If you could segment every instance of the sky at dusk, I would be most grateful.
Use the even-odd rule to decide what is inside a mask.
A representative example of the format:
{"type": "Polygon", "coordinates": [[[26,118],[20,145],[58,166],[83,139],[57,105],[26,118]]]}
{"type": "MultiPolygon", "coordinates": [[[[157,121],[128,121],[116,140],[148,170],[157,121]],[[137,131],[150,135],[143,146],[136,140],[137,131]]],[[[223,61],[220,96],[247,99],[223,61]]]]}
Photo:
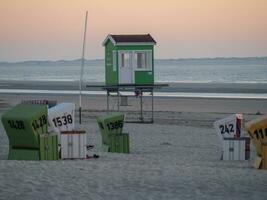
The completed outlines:
{"type": "Polygon", "coordinates": [[[157,42],[155,53],[156,58],[228,57],[267,56],[267,0],[0,0],[0,61],[47,60],[74,59],[81,57],[85,11],[88,10],[88,25],[85,58],[90,59],[104,58],[104,49],[101,44],[109,33],[116,34],[137,34],[150,33],[157,42]]]}

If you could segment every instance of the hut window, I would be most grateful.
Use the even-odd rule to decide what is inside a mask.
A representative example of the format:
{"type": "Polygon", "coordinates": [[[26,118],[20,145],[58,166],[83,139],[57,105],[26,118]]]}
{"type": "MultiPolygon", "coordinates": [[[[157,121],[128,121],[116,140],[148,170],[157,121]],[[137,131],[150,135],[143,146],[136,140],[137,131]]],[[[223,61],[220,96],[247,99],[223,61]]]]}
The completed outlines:
{"type": "Polygon", "coordinates": [[[150,69],[151,67],[151,52],[149,51],[145,51],[143,52],[136,52],[135,55],[135,61],[137,69],[150,69]]]}
{"type": "Polygon", "coordinates": [[[121,53],[120,56],[121,56],[120,60],[121,60],[120,66],[123,67],[130,67],[130,53],[128,52],[124,52],[126,53],[121,53]]]}

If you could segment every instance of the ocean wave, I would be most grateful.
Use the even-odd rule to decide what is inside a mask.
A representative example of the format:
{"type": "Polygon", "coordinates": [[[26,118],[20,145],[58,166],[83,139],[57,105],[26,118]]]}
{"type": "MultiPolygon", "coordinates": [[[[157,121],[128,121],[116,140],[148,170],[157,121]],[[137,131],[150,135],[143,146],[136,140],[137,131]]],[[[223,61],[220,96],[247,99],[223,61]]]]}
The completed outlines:
{"type": "Polygon", "coordinates": [[[55,82],[75,82],[80,80],[77,79],[58,79],[54,78],[56,79],[51,78],[47,79],[43,78],[0,78],[0,81],[40,81],[55,82]]]}
{"type": "Polygon", "coordinates": [[[176,81],[171,80],[173,81],[164,80],[160,80],[156,82],[163,83],[190,83],[188,84],[192,83],[195,84],[199,83],[200,84],[205,83],[209,84],[208,83],[220,84],[222,83],[235,84],[267,84],[267,80],[265,81],[211,81],[213,80],[206,81],[202,80],[204,81],[193,81],[189,80],[179,81],[174,80],[176,81]]]}
{"type": "MultiPolygon", "coordinates": [[[[159,80],[155,82],[158,83],[180,83],[191,84],[189,83],[196,84],[210,84],[208,83],[220,84],[224,83],[231,84],[267,84],[267,80],[259,81],[214,81],[210,80],[206,81],[201,81],[183,80],[182,81],[176,80],[159,80]]],[[[76,82],[81,81],[78,79],[65,79],[47,78],[49,79],[41,78],[43,79],[37,78],[0,78],[0,81],[36,81],[59,82],[76,82]]],[[[83,82],[88,82],[95,83],[104,82],[104,80],[101,81],[97,80],[88,79],[84,79],[83,82]]]]}
{"type": "MultiPolygon", "coordinates": [[[[231,99],[267,99],[267,93],[245,93],[194,93],[173,92],[154,92],[154,96],[159,97],[170,97],[191,98],[212,98],[231,99]]],[[[0,89],[0,93],[9,94],[51,94],[72,95],[79,95],[81,91],[77,90],[39,90],[19,89],[0,89]]],[[[106,95],[106,91],[82,91],[81,93],[84,95],[106,95]]]]}

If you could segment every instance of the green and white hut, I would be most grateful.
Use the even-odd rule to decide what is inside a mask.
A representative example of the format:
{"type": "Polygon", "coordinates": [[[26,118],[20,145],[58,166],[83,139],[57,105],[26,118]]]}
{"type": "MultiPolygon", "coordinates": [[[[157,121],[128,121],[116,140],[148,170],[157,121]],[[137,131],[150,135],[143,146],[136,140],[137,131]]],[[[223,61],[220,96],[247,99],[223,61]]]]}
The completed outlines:
{"type": "Polygon", "coordinates": [[[105,47],[105,81],[106,85],[113,85],[132,84],[141,85],[154,84],[154,45],[156,45],[156,41],[152,37],[150,34],[136,35],[115,35],[109,34],[103,42],[103,46],[105,47]]]}

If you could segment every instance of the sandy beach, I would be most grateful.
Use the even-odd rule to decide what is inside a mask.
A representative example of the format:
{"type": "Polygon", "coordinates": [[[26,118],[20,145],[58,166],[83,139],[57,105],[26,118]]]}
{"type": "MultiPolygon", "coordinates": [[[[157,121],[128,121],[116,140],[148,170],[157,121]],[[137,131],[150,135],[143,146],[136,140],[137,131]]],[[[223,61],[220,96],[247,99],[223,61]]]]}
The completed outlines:
{"type": "MultiPolygon", "coordinates": [[[[220,119],[234,113],[243,113],[246,121],[259,117],[259,114],[267,114],[267,100],[261,99],[178,98],[156,97],[155,102],[154,124],[139,124],[125,123],[124,132],[130,133],[130,154],[107,153],[102,151],[100,134],[95,117],[106,114],[106,97],[102,95],[85,95],[83,99],[83,116],[81,125],[76,121],[76,128],[86,130],[88,143],[94,145],[93,149],[88,152],[89,155],[97,154],[101,156],[97,159],[53,161],[13,161],[7,160],[8,150],[8,139],[1,123],[0,126],[0,199],[119,199],[267,199],[267,170],[255,170],[251,165],[256,152],[252,145],[251,161],[221,161],[221,143],[212,125],[215,120],[220,119]]],[[[32,99],[49,99],[61,102],[73,102],[78,103],[78,97],[73,95],[21,94],[2,94],[0,96],[0,116],[4,112],[23,100],[32,99]]],[[[196,86],[188,84],[179,85],[175,84],[171,88],[179,87],[181,91],[215,91],[217,87],[223,92],[247,91],[249,93],[267,93],[264,85],[224,85],[200,85],[196,86]]],[[[25,83],[11,83],[0,81],[0,88],[41,89],[54,89],[54,85],[45,86],[41,83],[32,84],[25,83]]],[[[127,114],[126,118],[138,118],[139,114],[135,98],[128,101],[130,105],[122,111],[132,111],[132,114],[127,114]]],[[[70,90],[70,86],[62,83],[57,89],[65,89],[70,90]]],[[[149,111],[149,100],[145,104],[149,111]]],[[[116,104],[114,99],[114,109],[116,104]]]]}

